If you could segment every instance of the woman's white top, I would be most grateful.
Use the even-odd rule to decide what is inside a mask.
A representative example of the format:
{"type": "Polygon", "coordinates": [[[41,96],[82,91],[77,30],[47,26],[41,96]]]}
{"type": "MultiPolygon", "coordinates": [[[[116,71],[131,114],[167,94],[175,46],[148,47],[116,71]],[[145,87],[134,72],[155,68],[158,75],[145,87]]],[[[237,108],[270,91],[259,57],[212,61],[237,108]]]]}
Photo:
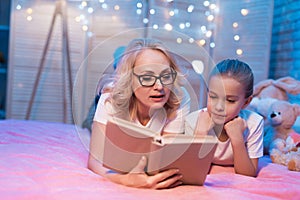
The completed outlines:
{"type": "MultiPolygon", "coordinates": [[[[148,122],[145,127],[147,127],[151,129],[156,132],[162,132],[162,131],[170,133],[184,133],[184,125],[185,117],[189,114],[190,108],[190,97],[186,90],[184,88],[184,98],[177,112],[176,118],[172,120],[168,121],[166,118],[166,114],[163,108],[155,111],[148,122]]],[[[109,98],[110,93],[104,93],[100,96],[94,117],[94,121],[101,122],[99,123],[105,124],[107,123],[107,119],[109,119],[114,111],[113,107],[109,101],[105,101],[109,98]]],[[[142,126],[142,124],[137,120],[134,122],[142,126]]]]}

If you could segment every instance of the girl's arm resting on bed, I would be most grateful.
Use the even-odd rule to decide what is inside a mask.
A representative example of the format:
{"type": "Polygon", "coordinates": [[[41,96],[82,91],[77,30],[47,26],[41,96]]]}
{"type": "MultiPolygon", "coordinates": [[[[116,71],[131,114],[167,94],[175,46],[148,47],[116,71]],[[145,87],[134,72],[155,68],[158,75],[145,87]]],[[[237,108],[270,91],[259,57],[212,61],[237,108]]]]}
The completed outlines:
{"type": "Polygon", "coordinates": [[[103,155],[101,155],[102,149],[104,142],[105,125],[98,122],[94,122],[92,128],[92,134],[90,146],[90,152],[88,162],[88,168],[94,172],[102,176],[107,178],[113,182],[131,187],[144,188],[160,189],[173,187],[178,185],[182,183],[178,180],[182,178],[177,169],[172,169],[164,171],[152,176],[148,176],[145,172],[144,169],[147,163],[146,157],[142,157],[138,164],[129,173],[125,174],[114,173],[110,173],[109,174],[110,170],[104,167],[101,162],[103,155]]]}
{"type": "Polygon", "coordinates": [[[234,163],[234,168],[236,173],[248,176],[257,177],[258,160],[257,158],[251,159],[250,158],[248,154],[248,152],[244,143],[243,134],[243,133],[247,126],[245,121],[242,118],[238,117],[232,120],[227,123],[226,123],[224,127],[226,131],[229,138],[230,138],[233,151],[234,163]]]}

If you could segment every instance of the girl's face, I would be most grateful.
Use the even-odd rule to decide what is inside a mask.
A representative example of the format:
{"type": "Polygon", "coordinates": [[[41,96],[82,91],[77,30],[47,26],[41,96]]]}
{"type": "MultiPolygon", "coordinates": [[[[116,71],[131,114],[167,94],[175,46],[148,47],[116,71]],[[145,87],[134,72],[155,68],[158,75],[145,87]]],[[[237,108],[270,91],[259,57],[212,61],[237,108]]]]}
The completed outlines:
{"type": "Polygon", "coordinates": [[[234,79],[229,77],[220,75],[216,75],[211,78],[209,82],[209,90],[208,95],[207,108],[215,124],[219,124],[220,125],[224,124],[238,116],[240,110],[246,107],[250,102],[252,98],[245,98],[245,93],[243,85],[234,79]]]}
{"type": "Polygon", "coordinates": [[[168,100],[170,95],[170,91],[172,88],[172,84],[164,86],[161,82],[162,81],[164,82],[168,80],[169,76],[168,75],[172,72],[171,69],[170,64],[166,56],[158,50],[147,49],[142,51],[136,59],[133,71],[134,74],[133,79],[133,90],[137,100],[138,106],[139,111],[144,112],[148,112],[143,114],[149,115],[149,112],[151,109],[158,109],[163,107],[168,100]],[[156,80],[153,86],[142,86],[140,81],[143,81],[143,84],[147,84],[151,83],[151,79],[153,79],[153,76],[159,77],[164,76],[156,80]],[[149,76],[145,76],[141,77],[141,75],[151,75],[149,76]]]}

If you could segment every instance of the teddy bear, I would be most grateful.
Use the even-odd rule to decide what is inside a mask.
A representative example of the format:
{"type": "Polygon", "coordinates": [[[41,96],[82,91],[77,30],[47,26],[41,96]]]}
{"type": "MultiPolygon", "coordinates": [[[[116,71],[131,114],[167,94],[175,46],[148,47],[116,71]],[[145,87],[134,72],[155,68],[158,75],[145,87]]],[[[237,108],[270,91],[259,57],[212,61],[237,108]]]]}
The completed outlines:
{"type": "Polygon", "coordinates": [[[289,135],[294,132],[293,126],[299,115],[300,117],[300,105],[296,104],[289,103],[288,101],[279,100],[271,98],[264,98],[266,99],[256,100],[258,105],[257,108],[263,107],[260,111],[256,111],[264,117],[264,150],[265,154],[268,154],[271,148],[272,144],[271,144],[276,138],[280,138],[286,140],[289,135]],[[269,104],[268,108],[263,106],[269,104]]]}
{"type": "Polygon", "coordinates": [[[294,133],[293,126],[298,116],[300,116],[300,104],[293,104],[289,102],[289,94],[295,95],[300,93],[300,82],[291,77],[284,77],[277,80],[268,79],[260,82],[254,86],[253,98],[248,108],[258,113],[264,117],[264,153],[269,154],[274,163],[279,163],[290,166],[289,169],[297,171],[300,165],[299,151],[293,147],[291,151],[285,150],[292,146],[296,146],[296,143],[292,140],[288,139],[291,134],[294,133]],[[286,146],[284,152],[282,146],[286,146]]]}

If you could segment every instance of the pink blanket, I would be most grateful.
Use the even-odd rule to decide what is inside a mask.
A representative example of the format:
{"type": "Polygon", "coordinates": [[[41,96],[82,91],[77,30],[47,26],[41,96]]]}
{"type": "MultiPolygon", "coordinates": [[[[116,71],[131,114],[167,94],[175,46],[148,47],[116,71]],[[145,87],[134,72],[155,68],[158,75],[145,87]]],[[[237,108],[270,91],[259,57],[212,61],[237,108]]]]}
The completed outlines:
{"type": "Polygon", "coordinates": [[[70,199],[74,200],[79,199],[141,199],[145,200],[150,199],[210,199],[228,199],[232,200],[237,199],[300,199],[300,172],[289,171],[285,166],[271,163],[269,157],[263,157],[260,161],[260,171],[257,178],[248,177],[240,175],[234,174],[232,168],[214,167],[211,174],[208,175],[204,186],[181,186],[171,189],[159,190],[137,189],[115,184],[90,171],[86,166],[88,152],[87,148],[88,138],[88,132],[72,125],[32,121],[12,120],[0,121],[0,199],[70,199]]]}

